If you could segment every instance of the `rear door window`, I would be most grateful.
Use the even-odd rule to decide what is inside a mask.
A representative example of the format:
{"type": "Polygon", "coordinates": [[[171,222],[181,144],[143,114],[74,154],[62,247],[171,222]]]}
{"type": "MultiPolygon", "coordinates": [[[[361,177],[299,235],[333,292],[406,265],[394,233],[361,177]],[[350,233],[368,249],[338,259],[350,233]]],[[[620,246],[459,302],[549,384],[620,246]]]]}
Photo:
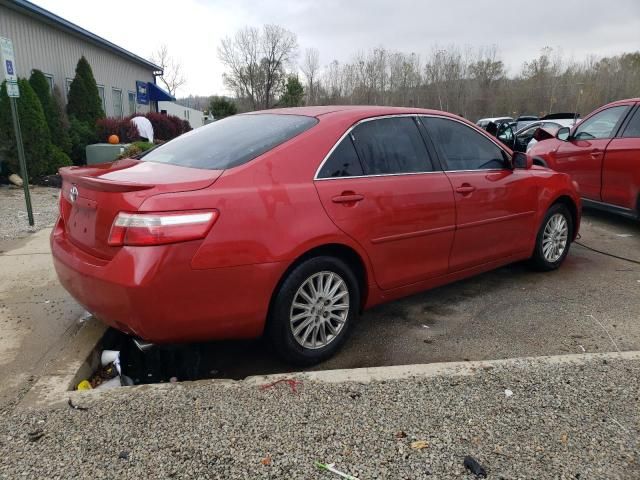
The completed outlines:
{"type": "Polygon", "coordinates": [[[360,157],[365,175],[377,175],[426,172],[433,171],[433,166],[424,142],[413,117],[392,117],[366,121],[357,126],[352,132],[354,142],[360,157]]]}
{"type": "Polygon", "coordinates": [[[230,168],[243,164],[287,141],[307,130],[319,121],[315,118],[306,116],[277,114],[247,114],[232,116],[212,123],[206,126],[198,128],[154,149],[142,157],[141,160],[197,168],[218,170],[230,168]]]}
{"type": "Polygon", "coordinates": [[[318,173],[318,178],[331,178],[357,176],[363,176],[363,170],[356,151],[352,141],[350,133],[343,139],[333,151],[318,173]]]}
{"type": "Polygon", "coordinates": [[[460,122],[444,118],[432,117],[425,117],[423,120],[430,135],[444,160],[448,171],[495,169],[505,169],[505,153],[493,142],[478,132],[460,122]]]}
{"type": "Polygon", "coordinates": [[[637,108],[633,116],[627,125],[622,136],[622,137],[627,138],[640,138],[640,108],[637,108]]]}

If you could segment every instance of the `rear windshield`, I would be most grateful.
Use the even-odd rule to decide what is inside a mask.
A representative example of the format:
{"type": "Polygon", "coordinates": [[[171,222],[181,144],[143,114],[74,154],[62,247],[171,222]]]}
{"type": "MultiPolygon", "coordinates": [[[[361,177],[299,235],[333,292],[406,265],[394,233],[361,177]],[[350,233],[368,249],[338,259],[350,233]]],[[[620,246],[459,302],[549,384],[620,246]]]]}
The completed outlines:
{"type": "Polygon", "coordinates": [[[238,166],[251,160],[314,126],[319,121],[312,117],[283,114],[252,114],[248,115],[238,115],[219,120],[185,134],[151,151],[141,160],[196,168],[220,170],[238,166]]]}

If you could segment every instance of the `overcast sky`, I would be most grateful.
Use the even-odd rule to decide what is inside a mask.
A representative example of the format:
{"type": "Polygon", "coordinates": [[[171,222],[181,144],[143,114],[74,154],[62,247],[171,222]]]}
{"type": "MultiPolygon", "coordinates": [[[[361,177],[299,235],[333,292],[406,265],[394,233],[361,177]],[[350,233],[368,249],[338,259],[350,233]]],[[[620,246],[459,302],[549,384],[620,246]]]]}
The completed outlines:
{"type": "Polygon", "coordinates": [[[171,54],[180,59],[188,82],[177,95],[226,93],[222,81],[223,68],[217,57],[217,48],[222,38],[247,25],[258,26],[268,23],[278,24],[296,33],[301,52],[310,47],[318,48],[322,66],[334,60],[348,61],[355,52],[383,46],[389,49],[426,54],[436,45],[481,46],[495,45],[511,72],[519,71],[523,62],[536,56],[544,46],[561,48],[565,56],[580,60],[591,54],[598,56],[640,50],[640,0],[554,0],[488,2],[473,0],[234,0],[157,0],[145,3],[134,0],[111,0],[105,3],[94,0],[34,0],[37,4],[145,58],[165,42],[171,54]]]}

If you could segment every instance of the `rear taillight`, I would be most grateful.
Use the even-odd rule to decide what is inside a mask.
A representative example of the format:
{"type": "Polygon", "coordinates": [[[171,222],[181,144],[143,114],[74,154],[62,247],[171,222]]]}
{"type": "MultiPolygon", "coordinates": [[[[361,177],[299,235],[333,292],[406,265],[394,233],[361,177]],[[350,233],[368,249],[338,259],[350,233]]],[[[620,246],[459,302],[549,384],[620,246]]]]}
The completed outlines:
{"type": "Polygon", "coordinates": [[[112,246],[132,245],[139,246],[157,245],[180,242],[204,238],[219,216],[218,210],[205,211],[160,212],[156,213],[126,213],[122,212],[117,215],[113,223],[107,243],[112,246]]]}

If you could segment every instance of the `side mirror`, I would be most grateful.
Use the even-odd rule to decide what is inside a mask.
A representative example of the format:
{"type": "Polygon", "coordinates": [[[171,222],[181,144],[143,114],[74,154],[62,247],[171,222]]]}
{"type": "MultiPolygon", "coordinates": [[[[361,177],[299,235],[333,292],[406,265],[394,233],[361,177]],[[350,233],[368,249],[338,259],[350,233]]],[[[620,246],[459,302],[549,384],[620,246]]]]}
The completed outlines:
{"type": "Polygon", "coordinates": [[[556,137],[557,139],[562,141],[566,141],[569,139],[571,131],[569,127],[561,127],[556,133],[556,137]]]}
{"type": "Polygon", "coordinates": [[[521,152],[514,152],[512,159],[512,163],[514,168],[521,169],[530,169],[533,165],[533,160],[530,156],[525,153],[521,152]]]}

